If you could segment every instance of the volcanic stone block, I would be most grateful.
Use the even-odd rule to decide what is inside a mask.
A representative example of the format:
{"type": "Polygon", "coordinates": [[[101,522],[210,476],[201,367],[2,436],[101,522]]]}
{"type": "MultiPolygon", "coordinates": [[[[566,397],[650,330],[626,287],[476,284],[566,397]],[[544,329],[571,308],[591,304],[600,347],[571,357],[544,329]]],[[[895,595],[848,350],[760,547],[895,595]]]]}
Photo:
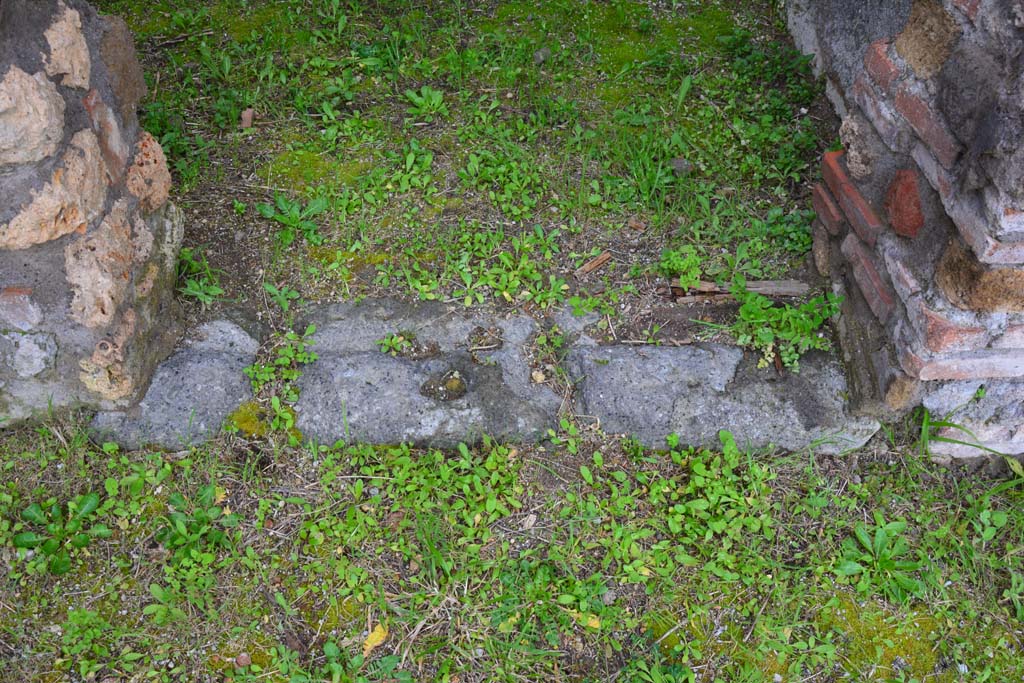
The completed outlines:
{"type": "Polygon", "coordinates": [[[528,316],[499,317],[483,314],[467,315],[464,310],[429,303],[412,306],[393,301],[381,300],[333,306],[312,315],[303,325],[313,322],[317,327],[312,348],[320,358],[305,368],[298,385],[301,394],[296,406],[297,426],[304,436],[326,444],[342,440],[385,444],[403,442],[442,447],[475,442],[485,434],[508,441],[535,440],[557,425],[557,413],[562,399],[546,384],[533,382],[525,348],[540,329],[528,316]],[[390,334],[400,334],[414,341],[420,352],[393,356],[382,352],[376,342],[390,334]]]}
{"type": "Polygon", "coordinates": [[[874,419],[849,416],[845,410],[846,381],[838,361],[824,354],[811,354],[802,359],[800,374],[757,368],[757,359],[735,347],[719,345],[697,345],[671,348],[610,346],[577,348],[570,353],[567,366],[577,383],[577,412],[597,418],[605,432],[631,434],[650,447],[664,446],[667,434],[677,434],[683,444],[712,447],[718,443],[718,430],[730,430],[741,447],[764,448],[771,445],[794,451],[810,447],[818,453],[837,453],[862,446],[880,427],[874,419]]]}
{"type": "Polygon", "coordinates": [[[153,448],[176,451],[204,442],[219,432],[228,416],[243,403],[252,398],[251,383],[242,370],[254,362],[259,343],[236,323],[226,320],[217,320],[198,327],[186,344],[157,368],[150,386],[141,402],[128,410],[101,412],[96,415],[90,427],[90,435],[97,442],[113,441],[128,449],[153,448]]]}

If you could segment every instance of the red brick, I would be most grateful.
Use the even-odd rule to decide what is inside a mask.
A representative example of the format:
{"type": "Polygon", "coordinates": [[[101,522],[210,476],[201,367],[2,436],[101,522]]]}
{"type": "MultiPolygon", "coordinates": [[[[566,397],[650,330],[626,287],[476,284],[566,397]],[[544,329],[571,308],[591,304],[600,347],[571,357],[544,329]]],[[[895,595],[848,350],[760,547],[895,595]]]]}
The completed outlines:
{"type": "Polygon", "coordinates": [[[882,98],[878,93],[876,89],[863,74],[859,74],[852,87],[852,93],[854,100],[866,117],[870,121],[884,143],[893,151],[905,151],[909,147],[911,135],[905,121],[895,111],[890,102],[882,98]]]}
{"type": "Polygon", "coordinates": [[[816,183],[812,192],[812,205],[819,219],[831,235],[837,236],[843,233],[846,226],[846,222],[838,206],[827,188],[820,183],[816,183]]]}
{"type": "Polygon", "coordinates": [[[899,256],[890,250],[886,250],[883,255],[885,267],[895,290],[900,299],[906,302],[914,295],[919,293],[922,289],[919,281],[910,268],[899,256]]]}
{"type": "Polygon", "coordinates": [[[932,309],[919,299],[914,299],[907,307],[909,319],[925,348],[933,353],[945,353],[955,351],[970,351],[984,349],[991,337],[984,327],[958,324],[949,318],[932,309]]]}
{"type": "Polygon", "coordinates": [[[896,108],[932,152],[943,167],[948,169],[952,167],[960,153],[961,147],[940,117],[927,102],[904,85],[897,90],[895,101],[896,108]]]}
{"type": "Polygon", "coordinates": [[[855,232],[867,243],[873,247],[879,234],[883,231],[883,225],[875,212],[853,183],[847,183],[840,186],[839,203],[855,232]]]}
{"type": "Polygon", "coordinates": [[[888,191],[885,202],[885,207],[890,223],[897,234],[910,238],[916,237],[924,223],[924,219],[919,191],[917,175],[914,170],[906,169],[898,171],[888,191]]]}
{"type": "Polygon", "coordinates": [[[868,305],[879,320],[884,323],[889,319],[895,307],[895,295],[893,291],[880,276],[871,256],[865,246],[852,232],[844,240],[841,246],[841,251],[850,264],[854,279],[857,283],[868,305]]]}
{"type": "Polygon", "coordinates": [[[849,183],[850,180],[843,165],[844,152],[841,150],[827,152],[823,155],[822,166],[822,174],[826,184],[834,196],[838,197],[840,193],[840,186],[845,183],[849,183]]]}
{"type": "Polygon", "coordinates": [[[953,0],[953,4],[967,16],[970,21],[974,22],[976,18],[981,0],[953,0]]]}
{"type": "Polygon", "coordinates": [[[934,156],[922,145],[916,145],[911,155],[931,185],[938,191],[945,210],[977,257],[983,263],[994,265],[1017,265],[1024,264],[1024,241],[998,241],[990,235],[990,224],[984,213],[980,199],[973,193],[959,194],[954,191],[954,184],[951,174],[940,167],[934,156]]]}
{"type": "Polygon", "coordinates": [[[1006,349],[1024,349],[1024,323],[1020,324],[1012,324],[1008,326],[1000,337],[992,344],[993,348],[1006,349]]]}
{"type": "Polygon", "coordinates": [[[995,227],[995,237],[999,239],[1018,240],[1024,237],[1024,204],[994,187],[990,185],[983,192],[986,214],[995,227]]]}
{"type": "Polygon", "coordinates": [[[1024,377],[1024,355],[1017,350],[983,351],[929,359],[920,355],[909,346],[904,346],[900,349],[899,360],[901,365],[907,373],[924,381],[939,380],[991,379],[1024,377]]]}
{"type": "Polygon", "coordinates": [[[866,71],[876,84],[882,88],[887,94],[891,95],[893,86],[901,75],[901,70],[889,56],[889,43],[884,39],[879,39],[871,44],[865,53],[864,64],[866,71]]]}
{"type": "Polygon", "coordinates": [[[873,246],[883,226],[872,208],[851,181],[843,165],[843,151],[826,152],[823,157],[822,170],[824,180],[835,197],[853,228],[864,241],[873,246]]]}

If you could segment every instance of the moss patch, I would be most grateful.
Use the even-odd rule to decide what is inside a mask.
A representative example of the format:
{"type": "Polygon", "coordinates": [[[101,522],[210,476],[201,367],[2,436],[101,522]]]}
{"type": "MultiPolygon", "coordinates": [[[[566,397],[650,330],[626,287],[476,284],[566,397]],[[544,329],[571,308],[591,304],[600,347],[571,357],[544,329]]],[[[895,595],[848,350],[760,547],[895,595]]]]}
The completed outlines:
{"type": "Polygon", "coordinates": [[[841,594],[824,606],[818,616],[818,623],[824,629],[834,630],[844,644],[840,651],[847,671],[874,672],[873,677],[863,680],[889,680],[902,674],[904,680],[914,679],[941,682],[954,680],[954,672],[941,670],[935,644],[943,632],[938,622],[930,615],[912,611],[897,618],[889,614],[879,606],[869,601],[861,604],[848,595],[841,594]]]}
{"type": "Polygon", "coordinates": [[[289,150],[281,153],[259,170],[259,176],[269,184],[276,184],[293,190],[300,191],[310,188],[324,186],[335,188],[353,185],[360,175],[369,169],[370,165],[364,162],[338,162],[307,150],[289,150]]]}
{"type": "Polygon", "coordinates": [[[240,406],[229,416],[227,421],[230,428],[236,429],[249,437],[261,438],[266,436],[269,430],[269,417],[264,409],[256,401],[248,401],[240,406]]]}

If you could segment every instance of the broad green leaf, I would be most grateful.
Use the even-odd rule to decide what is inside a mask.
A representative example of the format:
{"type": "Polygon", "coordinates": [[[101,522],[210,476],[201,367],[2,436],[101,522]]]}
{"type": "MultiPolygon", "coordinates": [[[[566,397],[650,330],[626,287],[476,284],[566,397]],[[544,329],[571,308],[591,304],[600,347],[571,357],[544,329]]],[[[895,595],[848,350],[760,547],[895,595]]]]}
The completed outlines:
{"type": "Polygon", "coordinates": [[[34,503],[25,508],[21,515],[24,520],[39,524],[46,524],[47,520],[46,516],[40,505],[36,503],[34,503]]]}
{"type": "Polygon", "coordinates": [[[13,541],[14,548],[34,548],[42,544],[48,537],[31,531],[20,533],[14,536],[13,541]]]}
{"type": "Polygon", "coordinates": [[[851,576],[859,574],[864,571],[864,567],[858,563],[850,560],[846,560],[837,565],[835,572],[842,576],[851,576]]]}
{"type": "Polygon", "coordinates": [[[69,555],[66,551],[52,556],[49,563],[49,570],[52,575],[62,575],[68,573],[72,566],[71,560],[69,555]]]}
{"type": "Polygon", "coordinates": [[[96,524],[88,532],[89,535],[98,538],[108,538],[112,536],[113,531],[103,524],[96,524]]]}
{"type": "Polygon", "coordinates": [[[881,558],[888,545],[889,537],[884,527],[876,529],[872,546],[871,551],[876,558],[881,558]]]}
{"type": "Polygon", "coordinates": [[[1008,519],[1008,515],[1005,511],[999,510],[992,511],[991,520],[991,524],[998,529],[1006,525],[1008,519]]]}
{"type": "Polygon", "coordinates": [[[80,520],[85,518],[97,509],[99,505],[100,499],[98,493],[91,492],[79,498],[77,502],[74,518],[80,520]]]}
{"type": "Polygon", "coordinates": [[[872,552],[872,545],[870,537],[864,524],[858,522],[855,526],[854,531],[856,538],[863,548],[869,552],[872,552]]]}

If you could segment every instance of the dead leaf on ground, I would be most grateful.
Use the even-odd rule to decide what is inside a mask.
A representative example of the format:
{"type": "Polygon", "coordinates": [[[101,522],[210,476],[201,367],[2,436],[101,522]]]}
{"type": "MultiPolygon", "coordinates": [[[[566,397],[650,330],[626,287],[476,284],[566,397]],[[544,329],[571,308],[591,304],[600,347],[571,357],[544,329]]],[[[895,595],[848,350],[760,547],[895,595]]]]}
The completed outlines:
{"type": "Polygon", "coordinates": [[[378,623],[369,634],[363,644],[363,654],[364,658],[369,656],[375,649],[385,642],[388,636],[388,628],[382,623],[378,623]]]}

